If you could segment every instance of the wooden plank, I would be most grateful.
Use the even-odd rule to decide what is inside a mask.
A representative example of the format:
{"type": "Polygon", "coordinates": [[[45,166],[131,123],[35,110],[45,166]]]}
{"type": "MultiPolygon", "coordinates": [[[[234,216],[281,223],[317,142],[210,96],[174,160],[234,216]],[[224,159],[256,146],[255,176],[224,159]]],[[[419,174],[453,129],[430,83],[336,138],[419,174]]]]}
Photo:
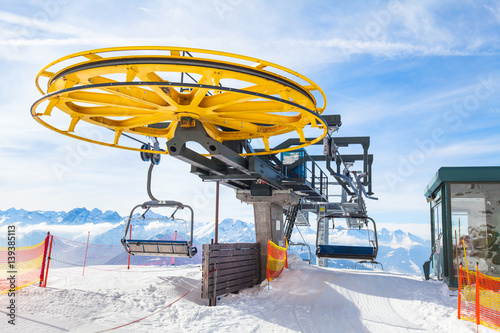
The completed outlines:
{"type": "MultiPolygon", "coordinates": [[[[258,258],[253,258],[255,259],[248,260],[231,262],[227,263],[217,263],[217,268],[218,270],[222,270],[232,268],[248,266],[253,265],[258,265],[258,258]]],[[[214,268],[214,264],[209,264],[208,268],[208,272],[214,268]]]]}
{"type": "MultiPolygon", "coordinates": [[[[263,281],[264,277],[261,276],[261,254],[259,250],[259,254],[257,256],[257,267],[258,265],[257,273],[258,271],[257,278],[258,282],[259,282],[263,281]]],[[[264,253],[267,253],[267,249],[265,250],[266,252],[264,253]]],[[[260,249],[260,242],[259,244],[259,248],[260,249]]]]}
{"type": "MultiPolygon", "coordinates": [[[[218,281],[217,286],[217,290],[219,290],[231,287],[237,286],[242,284],[246,284],[250,282],[254,282],[254,284],[256,280],[255,279],[251,277],[247,277],[239,280],[232,280],[220,283],[218,281]]],[[[210,284],[209,289],[209,293],[214,290],[214,286],[210,284]]]]}
{"type": "MultiPolygon", "coordinates": [[[[230,268],[222,270],[218,268],[218,276],[220,277],[224,276],[238,273],[243,272],[247,272],[249,271],[254,273],[252,274],[257,274],[254,272],[258,269],[256,268],[261,268],[256,265],[248,265],[250,266],[246,266],[240,267],[230,268]]],[[[213,277],[209,276],[208,279],[212,278],[213,277]]]]}
{"type": "Polygon", "coordinates": [[[250,260],[255,258],[257,256],[253,255],[244,255],[244,256],[224,257],[214,258],[210,258],[210,264],[216,263],[217,261],[217,264],[244,260],[250,260]]]}
{"type": "Polygon", "coordinates": [[[253,253],[260,252],[259,249],[254,249],[256,248],[252,249],[232,249],[210,250],[210,253],[213,253],[218,256],[221,255],[221,256],[228,255],[232,255],[240,253],[253,253]]]}
{"type": "MultiPolygon", "coordinates": [[[[231,274],[223,276],[217,276],[217,284],[220,284],[229,281],[236,280],[240,280],[248,278],[255,279],[257,278],[255,272],[256,271],[245,271],[247,272],[243,272],[231,274]]],[[[219,270],[218,273],[220,273],[219,270]]]]}
{"type": "MultiPolygon", "coordinates": [[[[253,287],[255,284],[256,283],[250,282],[235,286],[217,290],[216,295],[219,296],[225,295],[230,293],[232,292],[236,292],[242,289],[249,288],[253,287]]],[[[208,298],[213,298],[213,291],[208,294],[208,298]]]]}
{"type": "Polygon", "coordinates": [[[219,244],[207,244],[210,245],[210,250],[230,249],[248,249],[253,248],[260,247],[260,243],[223,243],[219,244]]]}
{"type": "MultiPolygon", "coordinates": [[[[214,286],[213,287],[213,290],[217,290],[218,281],[218,277],[217,264],[215,264],[214,270],[213,275],[214,273],[214,278],[212,282],[210,283],[209,284],[208,291],[210,291],[210,285],[214,286]]],[[[212,302],[211,302],[214,307],[216,304],[216,295],[214,295],[213,298],[212,302]]]]}
{"type": "Polygon", "coordinates": [[[246,283],[251,281],[255,281],[256,280],[252,277],[244,277],[246,278],[242,278],[234,280],[230,280],[219,283],[217,283],[216,288],[214,288],[214,286],[209,287],[209,292],[214,290],[214,289],[220,290],[225,288],[235,286],[246,283]]]}
{"type": "Polygon", "coordinates": [[[201,294],[202,292],[201,298],[204,299],[208,298],[209,282],[208,278],[205,278],[209,273],[212,268],[209,267],[210,258],[209,257],[210,253],[209,248],[210,244],[203,244],[202,263],[202,271],[203,277],[202,275],[203,280],[201,294]]]}
{"type": "Polygon", "coordinates": [[[235,256],[248,255],[252,255],[252,254],[256,255],[259,253],[258,249],[239,249],[237,250],[211,250],[210,253],[210,257],[213,258],[218,257],[235,256]]]}
{"type": "MultiPolygon", "coordinates": [[[[218,289],[216,292],[216,295],[219,296],[225,295],[232,292],[236,292],[246,288],[251,288],[255,286],[255,283],[251,281],[249,282],[243,283],[239,285],[227,287],[227,288],[218,289]]],[[[210,297],[213,297],[214,293],[212,290],[209,294],[210,297]]]]}
{"type": "Polygon", "coordinates": [[[203,282],[202,287],[202,299],[213,299],[215,288],[217,296],[241,290],[241,289],[251,287],[260,282],[260,244],[256,243],[227,243],[223,244],[203,244],[202,266],[203,276],[210,274],[203,282]],[[217,266],[217,271],[211,272],[217,266]]]}
{"type": "MultiPolygon", "coordinates": [[[[218,276],[221,277],[229,275],[242,273],[246,272],[249,275],[257,275],[257,268],[259,268],[256,265],[252,266],[245,266],[243,269],[239,268],[235,268],[224,270],[218,270],[218,276]]],[[[211,274],[208,278],[208,280],[212,278],[211,274]]]]}

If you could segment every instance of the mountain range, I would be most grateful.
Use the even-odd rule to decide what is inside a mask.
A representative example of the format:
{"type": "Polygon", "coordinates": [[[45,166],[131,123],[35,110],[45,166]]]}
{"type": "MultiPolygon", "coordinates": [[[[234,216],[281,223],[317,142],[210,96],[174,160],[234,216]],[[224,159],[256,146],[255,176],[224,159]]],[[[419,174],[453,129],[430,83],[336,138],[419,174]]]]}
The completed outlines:
{"type": "MultiPolygon", "coordinates": [[[[0,211],[0,246],[6,246],[7,226],[16,224],[17,247],[28,246],[41,243],[49,230],[53,235],[77,241],[86,242],[88,237],[91,244],[112,245],[119,245],[124,235],[124,223],[126,218],[113,211],[102,211],[98,209],[75,208],[68,212],[42,211],[28,211],[20,209],[11,208],[5,211],[0,211]]],[[[377,261],[381,262],[386,270],[409,274],[422,274],[422,263],[428,259],[430,248],[430,242],[412,234],[401,230],[390,231],[382,227],[377,233],[379,245],[377,261]]],[[[182,221],[176,220],[151,212],[142,218],[136,213],[133,222],[133,238],[142,239],[162,238],[174,234],[177,230],[179,239],[185,239],[187,225],[182,221]]],[[[225,219],[219,222],[219,242],[255,242],[255,233],[254,224],[236,219],[225,219]]],[[[311,254],[306,245],[290,245],[290,252],[299,254],[304,260],[309,260],[314,264],[316,260],[315,254],[316,232],[313,227],[300,227],[293,232],[292,243],[304,243],[310,246],[311,254]]],[[[368,236],[366,232],[338,227],[330,232],[330,244],[343,244],[367,246],[368,236]]],[[[201,244],[210,243],[214,235],[214,222],[207,223],[198,222],[194,225],[193,238],[201,252],[201,244]]],[[[329,267],[348,268],[354,267],[355,261],[349,260],[336,260],[330,259],[329,267]]]]}

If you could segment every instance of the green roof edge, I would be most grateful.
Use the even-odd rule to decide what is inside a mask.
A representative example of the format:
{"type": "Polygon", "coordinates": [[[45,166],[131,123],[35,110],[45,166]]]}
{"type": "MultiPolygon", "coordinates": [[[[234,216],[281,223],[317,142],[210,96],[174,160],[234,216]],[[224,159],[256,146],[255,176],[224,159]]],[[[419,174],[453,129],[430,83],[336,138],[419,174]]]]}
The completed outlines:
{"type": "Polygon", "coordinates": [[[425,197],[430,197],[435,190],[444,182],[500,182],[500,166],[476,166],[472,167],[442,167],[438,170],[425,189],[425,197]]]}

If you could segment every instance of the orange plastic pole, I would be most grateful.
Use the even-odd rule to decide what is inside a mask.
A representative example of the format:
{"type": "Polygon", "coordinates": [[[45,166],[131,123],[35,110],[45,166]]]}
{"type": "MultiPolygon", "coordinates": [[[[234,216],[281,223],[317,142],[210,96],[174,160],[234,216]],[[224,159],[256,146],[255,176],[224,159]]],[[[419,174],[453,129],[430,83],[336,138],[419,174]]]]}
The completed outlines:
{"type": "Polygon", "coordinates": [[[44,288],[46,287],[48,278],[49,267],[50,265],[51,255],[53,240],[54,235],[51,235],[49,248],[49,252],[47,260],[47,265],[44,282],[44,288]]]}
{"type": "Polygon", "coordinates": [[[479,275],[478,264],[476,264],[476,324],[479,325],[480,325],[480,294],[479,283],[480,279],[479,275]]]}
{"type": "Polygon", "coordinates": [[[84,276],[85,267],[86,263],[88,248],[89,241],[90,231],[88,233],[88,237],[87,242],[85,255],[83,268],[82,277],[84,276]]]}
{"type": "Polygon", "coordinates": [[[461,301],[462,283],[462,265],[460,265],[459,270],[459,285],[458,302],[458,319],[461,319],[461,301]]]}
{"type": "Polygon", "coordinates": [[[463,239],[462,240],[463,248],[464,250],[464,254],[466,266],[467,276],[469,286],[470,285],[470,281],[469,274],[467,258],[466,254],[465,243],[463,239]]]}
{"type": "Polygon", "coordinates": [[[288,270],[288,257],[287,253],[288,247],[288,242],[286,238],[285,239],[286,246],[285,249],[285,266],[288,270]]]}

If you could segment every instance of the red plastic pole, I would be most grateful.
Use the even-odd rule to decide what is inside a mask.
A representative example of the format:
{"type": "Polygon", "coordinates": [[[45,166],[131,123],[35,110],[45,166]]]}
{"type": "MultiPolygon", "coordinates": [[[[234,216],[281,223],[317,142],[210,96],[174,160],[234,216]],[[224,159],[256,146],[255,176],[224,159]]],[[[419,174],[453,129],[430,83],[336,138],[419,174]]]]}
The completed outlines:
{"type": "Polygon", "coordinates": [[[47,266],[46,270],[44,283],[44,287],[46,287],[48,278],[49,267],[50,265],[51,255],[53,240],[53,235],[50,236],[50,240],[49,251],[47,261],[47,266]]]}
{"type": "Polygon", "coordinates": [[[462,267],[460,264],[459,271],[459,283],[458,304],[458,319],[461,319],[461,301],[462,283],[462,267]]]}
{"type": "Polygon", "coordinates": [[[40,288],[42,286],[44,279],[45,268],[45,264],[47,256],[48,245],[50,236],[50,232],[47,232],[47,235],[44,242],[44,251],[43,255],[42,264],[40,275],[40,279],[39,286],[40,288]]]}
{"type": "MultiPolygon", "coordinates": [[[[130,254],[129,252],[128,259],[128,266],[127,268],[129,271],[130,267],[130,254]]],[[[132,225],[130,225],[129,240],[131,239],[132,227],[132,225]]]]}
{"type": "Polygon", "coordinates": [[[89,241],[90,231],[88,233],[88,237],[87,242],[85,255],[83,269],[82,278],[84,275],[84,274],[86,263],[87,254],[89,241]]]}
{"type": "Polygon", "coordinates": [[[476,324],[479,325],[480,325],[480,297],[479,280],[480,282],[478,266],[476,263],[476,324]]]}
{"type": "Polygon", "coordinates": [[[215,206],[216,204],[215,211],[215,244],[218,244],[218,229],[219,211],[219,181],[217,181],[216,184],[216,201],[215,206]]]}

